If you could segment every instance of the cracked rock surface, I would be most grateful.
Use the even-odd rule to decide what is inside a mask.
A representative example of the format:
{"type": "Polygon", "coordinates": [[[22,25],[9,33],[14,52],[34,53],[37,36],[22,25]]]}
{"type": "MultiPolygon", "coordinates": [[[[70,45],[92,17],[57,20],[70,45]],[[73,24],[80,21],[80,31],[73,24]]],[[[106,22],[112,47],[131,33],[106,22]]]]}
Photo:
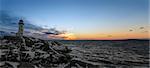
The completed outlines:
{"type": "Polygon", "coordinates": [[[149,42],[147,41],[136,40],[120,41],[51,41],[43,40],[31,37],[23,37],[9,36],[5,36],[1,38],[0,39],[0,68],[138,68],[149,68],[149,42]]]}
{"type": "Polygon", "coordinates": [[[39,68],[52,67],[58,66],[60,64],[64,64],[68,62],[72,58],[67,54],[72,50],[70,50],[65,46],[64,46],[59,43],[55,41],[51,41],[49,42],[44,40],[38,39],[31,37],[23,37],[23,38],[12,36],[3,36],[5,37],[1,38],[0,49],[0,67],[5,68],[21,68],[25,67],[30,68],[37,68],[35,67],[39,68]]]}

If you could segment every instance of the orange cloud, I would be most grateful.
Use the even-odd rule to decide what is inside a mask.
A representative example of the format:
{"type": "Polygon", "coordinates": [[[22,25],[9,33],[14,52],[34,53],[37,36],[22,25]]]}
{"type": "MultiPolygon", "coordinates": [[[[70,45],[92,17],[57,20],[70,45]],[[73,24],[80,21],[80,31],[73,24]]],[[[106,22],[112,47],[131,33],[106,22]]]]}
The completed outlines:
{"type": "Polygon", "coordinates": [[[60,34],[59,37],[62,37],[66,40],[76,40],[77,39],[75,35],[76,34],[70,33],[63,33],[65,34],[60,34]]]}

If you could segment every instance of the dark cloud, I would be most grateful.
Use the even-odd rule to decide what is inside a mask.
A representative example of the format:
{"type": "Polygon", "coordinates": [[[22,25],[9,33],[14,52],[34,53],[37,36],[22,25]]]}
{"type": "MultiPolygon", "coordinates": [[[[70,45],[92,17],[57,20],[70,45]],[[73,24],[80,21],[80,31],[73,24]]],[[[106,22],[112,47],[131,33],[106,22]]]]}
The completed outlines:
{"type": "MultiPolygon", "coordinates": [[[[28,35],[34,35],[35,38],[36,36],[39,37],[39,36],[42,37],[44,36],[45,37],[49,35],[53,35],[53,36],[54,39],[55,37],[59,39],[59,37],[55,36],[54,35],[58,35],[66,33],[66,31],[60,31],[55,28],[46,29],[35,25],[31,24],[31,22],[26,19],[27,18],[21,17],[16,15],[11,13],[12,12],[6,11],[0,11],[0,30],[6,31],[7,32],[11,32],[9,33],[13,32],[13,33],[18,31],[18,23],[20,19],[23,19],[25,25],[24,26],[25,30],[24,33],[28,35]]],[[[44,27],[49,27],[47,26],[46,26],[44,27]]],[[[62,40],[62,37],[61,38],[62,40]]]]}
{"type": "Polygon", "coordinates": [[[51,28],[49,29],[45,29],[41,30],[42,33],[47,34],[51,34],[56,35],[65,34],[67,32],[65,31],[60,31],[55,28],[51,28]]]}
{"type": "Polygon", "coordinates": [[[11,25],[12,26],[16,26],[17,22],[16,24],[17,17],[13,16],[13,17],[10,15],[8,11],[0,11],[0,25],[5,26],[11,25]]]}
{"type": "Polygon", "coordinates": [[[49,34],[53,34],[57,35],[57,34],[49,32],[44,32],[42,33],[49,34]]]}
{"type": "Polygon", "coordinates": [[[27,20],[26,19],[22,17],[18,17],[17,15],[10,13],[12,12],[6,11],[0,11],[0,25],[4,27],[10,26],[8,27],[13,28],[17,28],[18,27],[18,23],[19,19],[23,18],[23,19],[25,23],[24,28],[27,29],[39,30],[42,29],[42,28],[32,24],[27,20]]]}
{"type": "Polygon", "coordinates": [[[149,31],[145,31],[143,32],[147,32],[149,31]]]}
{"type": "Polygon", "coordinates": [[[148,33],[148,31],[144,31],[141,33],[148,33]]]}
{"type": "Polygon", "coordinates": [[[134,30],[131,29],[128,31],[132,32],[134,30]]]}
{"type": "Polygon", "coordinates": [[[55,34],[56,35],[63,34],[67,32],[65,31],[59,31],[55,28],[50,28],[49,31],[50,32],[55,34]]]}
{"type": "Polygon", "coordinates": [[[144,27],[140,27],[139,29],[144,29],[144,27]]]}

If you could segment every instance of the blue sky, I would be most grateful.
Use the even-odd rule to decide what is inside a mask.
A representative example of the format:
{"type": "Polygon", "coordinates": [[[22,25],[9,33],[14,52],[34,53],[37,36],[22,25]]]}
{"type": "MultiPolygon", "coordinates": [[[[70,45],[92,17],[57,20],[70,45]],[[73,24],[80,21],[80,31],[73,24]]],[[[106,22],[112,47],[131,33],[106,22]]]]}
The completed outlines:
{"type": "MultiPolygon", "coordinates": [[[[131,28],[132,29],[133,28],[146,27],[148,24],[148,0],[0,0],[1,2],[1,6],[2,10],[10,11],[11,12],[16,15],[24,17],[30,21],[31,21],[32,24],[37,25],[41,27],[50,28],[54,27],[57,29],[62,30],[66,30],[69,32],[73,33],[79,37],[80,36],[85,34],[89,35],[89,34],[93,35],[97,34],[101,34],[105,33],[108,34],[112,34],[117,32],[121,33],[127,31],[131,28]]],[[[139,32],[137,31],[136,31],[137,33],[139,32]]]]}

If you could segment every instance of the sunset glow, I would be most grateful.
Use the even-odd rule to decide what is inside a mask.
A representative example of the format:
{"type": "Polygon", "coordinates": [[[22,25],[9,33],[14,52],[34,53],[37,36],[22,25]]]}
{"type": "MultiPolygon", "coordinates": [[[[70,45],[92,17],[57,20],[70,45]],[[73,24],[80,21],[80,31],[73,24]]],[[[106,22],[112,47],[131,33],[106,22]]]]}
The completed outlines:
{"type": "Polygon", "coordinates": [[[61,34],[60,37],[64,37],[65,40],[77,40],[76,36],[72,33],[64,33],[66,34],[61,34]]]}
{"type": "Polygon", "coordinates": [[[102,34],[87,34],[77,35],[77,39],[84,40],[91,40],[89,39],[98,40],[111,40],[124,39],[146,39],[150,38],[149,36],[150,36],[148,32],[144,32],[146,33],[116,33],[102,34]]]}
{"type": "MultiPolygon", "coordinates": [[[[29,26],[29,27],[25,25],[26,28],[32,33],[31,28],[32,30],[35,26],[36,27],[35,31],[38,30],[38,33],[43,34],[44,31],[44,36],[50,39],[55,39],[76,40],[99,40],[126,39],[149,39],[150,37],[148,32],[150,32],[147,30],[150,30],[149,25],[149,21],[148,17],[149,13],[148,8],[148,0],[41,0],[3,0],[1,1],[2,11],[10,13],[13,17],[19,16],[19,18],[27,19],[26,23],[24,24],[28,23],[33,24],[29,26]],[[43,28],[42,30],[36,29],[38,28],[43,28]],[[43,30],[45,30],[46,27],[46,31],[43,30]],[[52,29],[55,28],[57,29],[52,29]],[[62,32],[65,31],[67,32],[62,32]]],[[[6,30],[10,31],[11,30],[6,28],[8,27],[15,27],[15,25],[13,26],[14,20],[13,22],[8,24],[4,23],[0,24],[1,29],[6,30]]]]}

